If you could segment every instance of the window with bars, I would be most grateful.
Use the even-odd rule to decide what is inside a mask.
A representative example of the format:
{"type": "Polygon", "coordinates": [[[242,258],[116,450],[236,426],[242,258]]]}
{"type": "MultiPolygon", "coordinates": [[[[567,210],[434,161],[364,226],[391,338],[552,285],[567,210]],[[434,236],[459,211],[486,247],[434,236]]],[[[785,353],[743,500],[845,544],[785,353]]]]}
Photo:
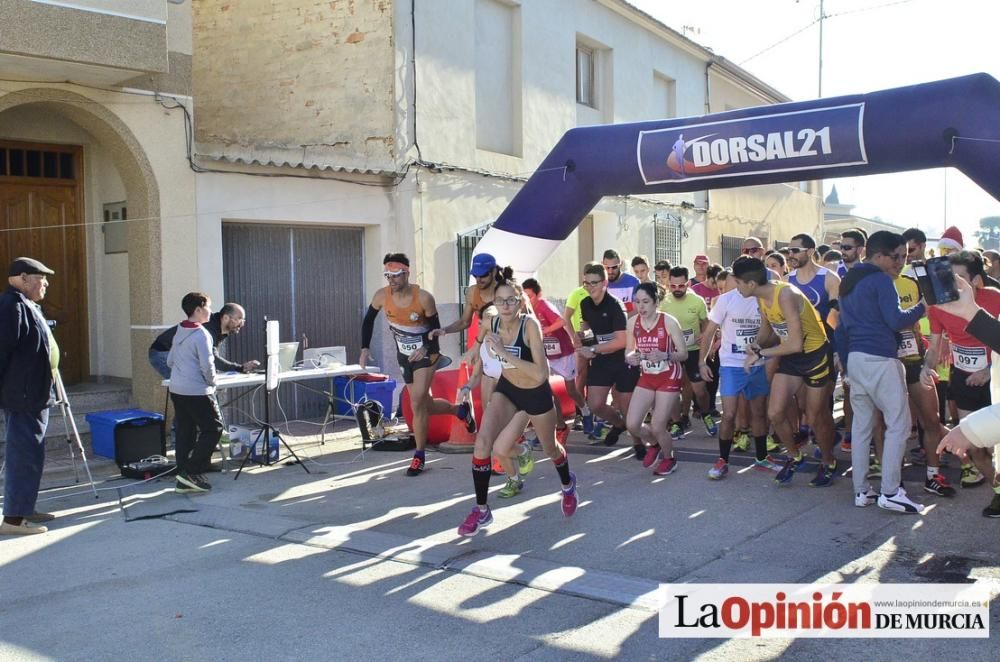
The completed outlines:
{"type": "Polygon", "coordinates": [[[742,245],[745,238],[738,236],[722,235],[721,240],[722,266],[726,268],[731,268],[733,263],[742,253],[742,245]]]}
{"type": "Polygon", "coordinates": [[[0,177],[23,177],[35,179],[47,179],[72,180],[76,179],[74,153],[43,149],[22,148],[15,145],[6,145],[0,144],[0,177]]]}
{"type": "Polygon", "coordinates": [[[681,264],[682,257],[681,246],[683,233],[682,228],[682,220],[677,216],[670,214],[662,215],[656,214],[654,218],[654,263],[663,260],[669,261],[672,266],[681,264]]]}
{"type": "MultiPolygon", "coordinates": [[[[457,249],[457,278],[459,310],[459,316],[463,315],[473,253],[476,247],[488,230],[492,227],[493,223],[486,223],[471,230],[457,235],[456,245],[457,249]]],[[[466,351],[466,337],[463,332],[460,343],[462,352],[466,351]]]]}

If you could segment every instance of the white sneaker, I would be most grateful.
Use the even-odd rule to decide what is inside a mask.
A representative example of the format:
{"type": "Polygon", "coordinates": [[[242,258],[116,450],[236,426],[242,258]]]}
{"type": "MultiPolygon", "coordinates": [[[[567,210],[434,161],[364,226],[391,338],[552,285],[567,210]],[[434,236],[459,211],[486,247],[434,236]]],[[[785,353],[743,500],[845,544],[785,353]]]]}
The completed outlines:
{"type": "Polygon", "coordinates": [[[866,507],[875,504],[879,498],[879,494],[874,491],[869,485],[864,491],[855,494],[854,503],[855,507],[866,507]]]}
{"type": "Polygon", "coordinates": [[[912,501],[907,496],[904,488],[900,486],[895,494],[888,496],[884,494],[880,495],[877,503],[880,508],[904,513],[917,514],[923,513],[924,505],[912,501]]]}
{"type": "Polygon", "coordinates": [[[19,524],[13,524],[0,520],[0,535],[32,535],[45,533],[49,530],[46,526],[29,522],[26,518],[19,524]]]}

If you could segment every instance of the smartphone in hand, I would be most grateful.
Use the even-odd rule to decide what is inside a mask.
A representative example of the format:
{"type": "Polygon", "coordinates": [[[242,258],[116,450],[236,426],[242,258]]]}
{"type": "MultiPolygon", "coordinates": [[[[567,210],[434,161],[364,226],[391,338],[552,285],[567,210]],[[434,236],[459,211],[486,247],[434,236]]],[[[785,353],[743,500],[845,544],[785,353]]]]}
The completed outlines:
{"type": "Polygon", "coordinates": [[[952,267],[948,257],[942,256],[929,259],[925,262],[918,261],[913,263],[914,274],[917,278],[922,295],[928,305],[937,305],[959,300],[959,296],[957,286],[952,267]]]}

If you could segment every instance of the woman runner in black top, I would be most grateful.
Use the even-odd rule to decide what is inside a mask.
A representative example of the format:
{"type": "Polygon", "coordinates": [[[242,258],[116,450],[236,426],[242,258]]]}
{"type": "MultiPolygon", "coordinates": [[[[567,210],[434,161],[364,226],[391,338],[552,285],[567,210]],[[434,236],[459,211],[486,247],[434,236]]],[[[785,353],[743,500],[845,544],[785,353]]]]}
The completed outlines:
{"type": "MultiPolygon", "coordinates": [[[[515,414],[520,411],[527,412],[545,452],[556,466],[562,486],[562,513],[568,517],[574,514],[578,501],[575,476],[570,472],[565,450],[555,439],[556,414],[549,382],[549,370],[538,321],[520,312],[520,298],[512,282],[508,281],[498,285],[494,299],[499,312],[497,331],[486,335],[484,342],[489,351],[500,363],[502,370],[494,392],[485,410],[473,453],[473,478],[476,496],[476,505],[458,528],[459,536],[473,536],[492,522],[492,515],[487,503],[493,447],[501,435],[509,441],[512,435],[504,434],[506,426],[520,424],[515,414]]],[[[511,449],[497,447],[497,455],[509,455],[511,449]]]]}

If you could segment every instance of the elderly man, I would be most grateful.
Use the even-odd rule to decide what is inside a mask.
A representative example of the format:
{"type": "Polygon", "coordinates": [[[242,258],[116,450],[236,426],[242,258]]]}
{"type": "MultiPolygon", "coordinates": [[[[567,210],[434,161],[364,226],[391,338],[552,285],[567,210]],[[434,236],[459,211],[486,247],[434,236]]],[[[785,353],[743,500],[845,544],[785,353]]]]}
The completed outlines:
{"type": "Polygon", "coordinates": [[[0,403],[6,415],[6,463],[3,514],[0,535],[25,535],[45,533],[47,528],[36,523],[52,520],[53,516],[35,510],[44,462],[44,437],[49,417],[49,407],[55,402],[54,385],[54,371],[58,368],[59,350],[38,303],[44,298],[48,283],[47,276],[55,273],[36,259],[21,257],[12,262],[8,271],[8,288],[0,297],[0,403]]]}
{"type": "MultiPolygon", "coordinates": [[[[212,337],[213,355],[216,370],[220,372],[249,372],[261,365],[258,361],[252,360],[241,363],[229,361],[219,355],[220,346],[231,335],[239,334],[245,323],[246,317],[244,308],[236,303],[225,303],[218,312],[212,314],[204,327],[212,337]]],[[[150,364],[164,379],[170,379],[170,371],[166,363],[178,326],[173,326],[158,336],[149,349],[148,355],[150,364]]]]}

